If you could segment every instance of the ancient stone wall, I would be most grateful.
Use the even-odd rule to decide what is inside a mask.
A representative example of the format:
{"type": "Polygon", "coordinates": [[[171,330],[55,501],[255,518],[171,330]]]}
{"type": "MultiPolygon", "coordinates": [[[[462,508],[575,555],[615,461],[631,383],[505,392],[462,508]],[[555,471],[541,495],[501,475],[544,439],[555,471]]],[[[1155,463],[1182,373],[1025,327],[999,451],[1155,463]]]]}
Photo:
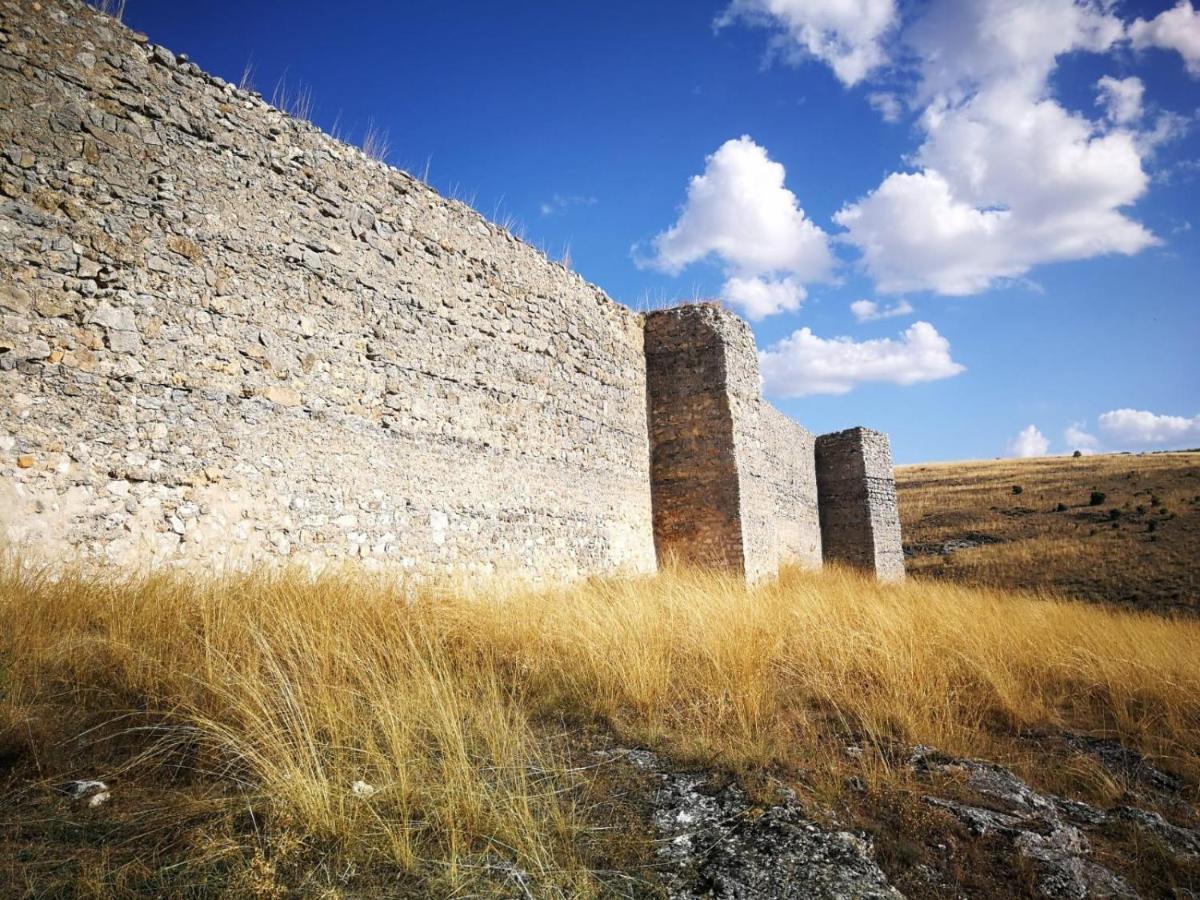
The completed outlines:
{"type": "Polygon", "coordinates": [[[874,573],[882,580],[902,580],[905,574],[899,517],[890,447],[887,435],[861,427],[817,437],[815,447],[821,533],[825,559],[845,563],[874,573]]]}
{"type": "Polygon", "coordinates": [[[769,485],[774,507],[774,521],[777,555],[781,564],[789,563],[818,568],[823,561],[815,461],[815,440],[813,434],[768,404],[762,403],[761,409],[762,454],[751,459],[759,461],[760,468],[756,479],[769,485]]]}
{"type": "Polygon", "coordinates": [[[763,402],[753,335],[745,321],[708,303],[639,316],[464,206],[300,122],[73,0],[0,0],[0,543],[53,558],[242,565],[265,558],[318,562],[353,557],[425,572],[518,570],[547,575],[653,570],[658,556],[766,578],[784,561],[818,565],[824,554],[872,564],[886,575],[902,569],[887,440],[814,436],[763,402]]]}
{"type": "Polygon", "coordinates": [[[753,335],[745,321],[715,306],[702,304],[649,313],[646,318],[646,343],[655,535],[660,558],[674,557],[687,563],[740,570],[751,580],[774,575],[782,561],[818,565],[821,557],[812,435],[763,402],[753,335]]]}
{"type": "Polygon", "coordinates": [[[753,333],[745,321],[725,311],[724,343],[727,362],[727,381],[740,489],[740,506],[746,575],[752,579],[775,576],[780,564],[796,563],[813,566],[821,564],[821,547],[812,434],[763,400],[757,353],[753,333]]]}
{"type": "Polygon", "coordinates": [[[275,110],[72,0],[2,0],[0,14],[0,535],[10,543],[122,561],[169,557],[210,563],[276,557],[364,557],[438,571],[513,566],[549,574],[654,568],[641,318],[462,205],[275,110]]]}

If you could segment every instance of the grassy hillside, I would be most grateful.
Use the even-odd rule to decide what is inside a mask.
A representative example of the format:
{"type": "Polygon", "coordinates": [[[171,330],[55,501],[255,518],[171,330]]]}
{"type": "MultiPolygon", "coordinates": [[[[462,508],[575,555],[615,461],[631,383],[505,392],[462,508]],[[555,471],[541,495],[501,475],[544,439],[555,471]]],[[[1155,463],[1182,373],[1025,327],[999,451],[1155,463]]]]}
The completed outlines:
{"type": "MultiPolygon", "coordinates": [[[[1075,747],[1080,733],[1119,739],[1177,781],[1167,814],[1192,827],[1200,768],[1200,625],[1075,603],[1050,602],[931,581],[884,587],[847,572],[795,573],[752,591],[727,578],[685,573],[531,590],[512,585],[413,589],[350,572],[312,580],[294,573],[224,579],[53,577],[7,565],[0,578],[0,796],[0,882],[11,895],[472,896],[526,896],[659,896],[643,784],[595,751],[612,746],[646,746],[679,764],[716,769],[765,797],[781,785],[794,789],[814,818],[872,830],[891,878],[911,896],[943,896],[913,874],[940,870],[979,897],[1010,894],[1012,870],[1006,859],[990,870],[968,849],[974,839],[947,815],[921,802],[905,760],[916,743],[1004,762],[1038,786],[1106,806],[1125,798],[1133,787],[1075,747]],[[94,809],[65,800],[56,787],[77,778],[101,778],[112,790],[112,800],[94,809]]],[[[1132,884],[1200,883],[1200,867],[1147,850],[1143,842],[1111,853],[1132,884]]]]}
{"type": "Polygon", "coordinates": [[[1106,601],[1161,611],[1200,612],[1200,452],[1105,455],[904,466],[896,471],[909,573],[967,584],[1029,590],[1047,590],[1090,601],[1106,601]]]}

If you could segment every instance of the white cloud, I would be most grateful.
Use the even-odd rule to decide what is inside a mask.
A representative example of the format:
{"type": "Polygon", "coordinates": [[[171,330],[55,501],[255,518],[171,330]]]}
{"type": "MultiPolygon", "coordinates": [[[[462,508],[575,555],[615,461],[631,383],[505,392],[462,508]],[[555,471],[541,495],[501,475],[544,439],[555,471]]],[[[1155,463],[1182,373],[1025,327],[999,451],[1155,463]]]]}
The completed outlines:
{"type": "Polygon", "coordinates": [[[1118,125],[1124,125],[1134,122],[1141,117],[1144,92],[1144,85],[1140,78],[1134,77],[1119,79],[1104,75],[1097,83],[1098,93],[1097,104],[1103,106],[1108,119],[1118,125]]]}
{"type": "Polygon", "coordinates": [[[911,314],[915,311],[907,300],[901,300],[890,306],[882,307],[877,302],[863,299],[852,302],[850,308],[857,321],[861,322],[874,321],[911,314]]]}
{"type": "Polygon", "coordinates": [[[1016,437],[1008,444],[1008,451],[1011,456],[1024,458],[1044,456],[1049,452],[1049,441],[1035,425],[1030,425],[1020,431],[1016,437]]]}
{"type": "Polygon", "coordinates": [[[921,80],[916,97],[923,105],[942,97],[957,105],[978,89],[1004,81],[1017,83],[1028,94],[1040,94],[1061,55],[1078,50],[1105,52],[1122,38],[1124,30],[1119,19],[1105,10],[1109,4],[1096,0],[932,0],[905,34],[906,42],[918,56],[921,80]]]}
{"type": "Polygon", "coordinates": [[[722,298],[740,310],[750,319],[755,321],[780,312],[798,310],[807,292],[791,276],[775,280],[759,277],[733,277],[727,279],[722,291],[722,298]]]}
{"type": "Polygon", "coordinates": [[[888,61],[884,43],[899,19],[895,0],[733,0],[717,21],[718,28],[741,20],[771,28],[777,32],[771,46],[793,62],[813,57],[828,64],[846,87],[856,84],[888,61]]]}
{"type": "Polygon", "coordinates": [[[1183,134],[1191,119],[1167,111],[1146,117],[1141,79],[1103,77],[1097,82],[1099,114],[1092,116],[1065,108],[1055,96],[1055,71],[1064,55],[1085,52],[1106,54],[1123,44],[1166,47],[1180,52],[1193,75],[1200,76],[1200,13],[1186,0],[1149,21],[1123,22],[1115,0],[929,0],[922,4],[901,4],[893,0],[732,0],[717,24],[745,21],[774,28],[776,49],[790,47],[795,55],[825,61],[848,86],[896,62],[890,80],[865,98],[889,122],[909,111],[916,112],[923,139],[904,167],[887,175],[875,190],[844,206],[833,218],[846,232],[838,237],[860,250],[862,264],[883,294],[927,290],[949,295],[969,295],[1022,276],[1039,265],[1114,254],[1133,255],[1161,241],[1128,212],[1150,186],[1146,167],[1158,146],[1183,134]],[[912,21],[900,22],[901,6],[912,21]]]}
{"type": "Polygon", "coordinates": [[[826,233],[807,218],[795,195],[785,186],[785,169],[747,136],[726,142],[706,160],[705,172],[690,179],[684,208],[674,226],[654,237],[654,258],[643,262],[674,274],[704,258],[717,258],[724,266],[727,279],[724,298],[753,318],[798,307],[805,295],[803,283],[828,278],[834,262],[826,233]]]}
{"type": "Polygon", "coordinates": [[[1200,77],[1200,14],[1189,0],[1181,0],[1176,6],[1163,12],[1153,19],[1148,21],[1139,18],[1129,25],[1128,33],[1134,48],[1141,49],[1152,46],[1177,51],[1182,57],[1188,72],[1194,77],[1200,77]]]}
{"type": "Polygon", "coordinates": [[[1098,419],[1099,427],[1118,443],[1133,445],[1179,445],[1200,443],[1200,415],[1189,418],[1181,416],[1156,414],[1148,411],[1124,408],[1103,413],[1098,419]]]}
{"type": "Polygon", "coordinates": [[[598,201],[596,197],[590,196],[554,194],[551,199],[540,204],[540,211],[543,216],[549,216],[563,214],[570,208],[574,206],[589,207],[595,205],[598,201]]]}
{"type": "MultiPolygon", "coordinates": [[[[1123,25],[1099,0],[934,0],[905,36],[920,61],[920,82],[915,95],[925,140],[912,159],[917,171],[888,175],[878,188],[834,216],[861,252],[864,264],[883,293],[927,289],[956,296],[981,292],[1000,280],[1019,277],[1036,265],[1113,253],[1133,254],[1157,242],[1149,231],[1122,211],[1144,194],[1149,180],[1141,165],[1146,151],[1137,131],[1070,112],[1051,97],[1050,78],[1061,55],[1078,50],[1107,51],[1123,36],[1123,25]]],[[[1130,113],[1128,96],[1119,112],[1130,113]]],[[[1134,85],[1121,83],[1127,96],[1134,85]]]]}
{"type": "Polygon", "coordinates": [[[896,123],[901,119],[904,108],[902,103],[896,94],[887,92],[876,92],[868,95],[868,101],[872,108],[876,110],[887,123],[896,123]]]}
{"type": "Polygon", "coordinates": [[[1068,449],[1073,452],[1077,450],[1084,455],[1091,455],[1099,450],[1100,444],[1099,439],[1087,431],[1085,423],[1077,422],[1068,426],[1064,432],[1064,441],[1068,449]]]}
{"type": "Polygon", "coordinates": [[[857,342],[845,337],[826,339],[816,336],[805,326],[759,354],[765,391],[776,396],[797,397],[818,394],[845,394],[860,383],[883,382],[906,385],[946,378],[961,373],[966,368],[952,360],[949,342],[929,323],[920,321],[906,329],[899,340],[881,339],[857,342]]]}
{"type": "MultiPolygon", "coordinates": [[[[1158,148],[1164,144],[1177,140],[1184,136],[1192,125],[1193,118],[1168,111],[1163,111],[1158,113],[1152,125],[1134,133],[1135,145],[1144,158],[1150,158],[1154,156],[1158,148]]],[[[1161,178],[1162,170],[1155,176],[1161,178]]]]}

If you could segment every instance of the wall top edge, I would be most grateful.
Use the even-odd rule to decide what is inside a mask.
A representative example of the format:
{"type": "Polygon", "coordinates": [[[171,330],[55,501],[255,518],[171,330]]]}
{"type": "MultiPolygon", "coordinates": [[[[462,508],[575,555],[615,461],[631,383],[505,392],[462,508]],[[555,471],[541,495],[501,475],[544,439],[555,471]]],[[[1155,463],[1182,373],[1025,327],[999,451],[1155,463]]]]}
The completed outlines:
{"type": "Polygon", "coordinates": [[[184,54],[177,54],[165,46],[153,43],[146,34],[136,31],[113,17],[98,11],[83,0],[43,0],[41,15],[60,21],[88,17],[87,26],[107,29],[112,40],[135,44],[144,52],[146,64],[166,68],[180,78],[186,78],[223,94],[225,100],[236,100],[269,115],[298,136],[304,136],[321,141],[332,156],[343,159],[350,155],[357,164],[376,168],[388,178],[399,179],[407,188],[427,192],[434,201],[459,210],[497,236],[517,244],[538,257],[546,265],[560,270],[596,295],[598,299],[634,316],[641,315],[631,307],[613,298],[602,288],[561,263],[550,258],[544,251],[485,216],[466,203],[445,195],[413,173],[368,156],[361,148],[336,138],[315,124],[274,106],[259,91],[245,89],[203,69],[184,54]]]}

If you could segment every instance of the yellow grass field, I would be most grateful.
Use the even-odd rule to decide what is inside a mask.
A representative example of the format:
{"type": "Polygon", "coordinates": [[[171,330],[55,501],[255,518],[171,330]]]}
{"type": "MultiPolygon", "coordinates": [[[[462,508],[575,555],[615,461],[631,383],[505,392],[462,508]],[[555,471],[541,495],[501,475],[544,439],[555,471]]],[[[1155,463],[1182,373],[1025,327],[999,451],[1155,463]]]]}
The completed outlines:
{"type": "Polygon", "coordinates": [[[512,866],[529,875],[533,896],[654,895],[650,839],[636,824],[637,805],[590,747],[649,746],[679,763],[724,769],[753,787],[782,782],[796,788],[813,812],[839,806],[848,776],[866,783],[871,796],[904,795],[908,776],[901,763],[912,743],[1007,763],[1037,785],[1104,804],[1117,800],[1126,786],[1054,742],[1065,730],[1117,738],[1182,780],[1194,805],[1200,769],[1200,624],[1076,603],[1047,601],[934,580],[884,587],[849,572],[790,573],[754,590],[725,577],[683,572],[538,589],[509,584],[412,588],[348,571],[311,579],[293,572],[222,578],[53,576],[8,562],[0,574],[0,794],[0,881],[13,896],[209,896],[511,896],[512,866]],[[69,805],[54,787],[71,778],[102,778],[114,797],[97,811],[69,805]],[[611,872],[634,872],[616,890],[611,872]]]}
{"type": "Polygon", "coordinates": [[[1169,612],[1200,613],[1200,451],[1133,455],[1126,454],[899,466],[896,475],[905,545],[911,554],[907,562],[909,573],[967,584],[1034,591],[1049,591],[1073,597],[1169,612]],[[954,541],[975,545],[956,550],[954,541]]]}

